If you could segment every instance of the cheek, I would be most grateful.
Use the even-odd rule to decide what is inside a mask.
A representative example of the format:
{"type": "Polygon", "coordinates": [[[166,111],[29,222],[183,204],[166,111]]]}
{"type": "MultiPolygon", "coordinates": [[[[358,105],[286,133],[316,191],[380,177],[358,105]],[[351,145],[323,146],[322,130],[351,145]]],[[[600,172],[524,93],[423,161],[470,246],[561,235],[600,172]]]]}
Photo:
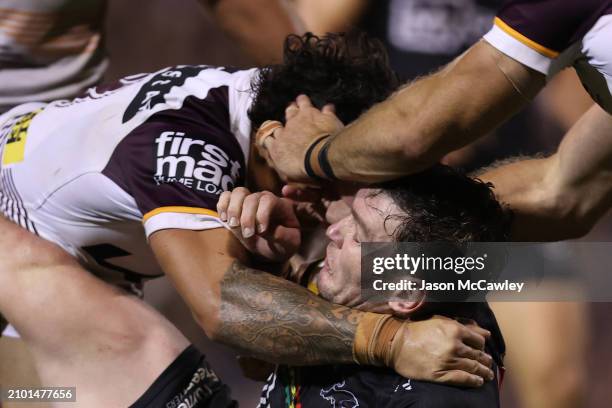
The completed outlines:
{"type": "Polygon", "coordinates": [[[342,274],[346,277],[345,282],[355,283],[359,284],[360,280],[361,272],[361,246],[356,243],[352,243],[349,245],[345,245],[342,250],[341,267],[344,273],[342,274]]]}

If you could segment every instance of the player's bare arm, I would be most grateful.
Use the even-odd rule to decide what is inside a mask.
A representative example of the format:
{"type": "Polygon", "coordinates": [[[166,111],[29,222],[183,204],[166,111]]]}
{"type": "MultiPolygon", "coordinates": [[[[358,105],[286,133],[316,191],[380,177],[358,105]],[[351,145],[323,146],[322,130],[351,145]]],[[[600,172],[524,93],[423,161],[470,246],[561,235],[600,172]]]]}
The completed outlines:
{"type": "Polygon", "coordinates": [[[286,127],[276,131],[274,137],[266,138],[266,147],[275,166],[290,180],[305,181],[310,178],[305,172],[304,159],[314,140],[326,134],[332,134],[327,147],[328,159],[335,177],[344,180],[372,182],[389,179],[421,170],[436,162],[448,152],[463,146],[483,135],[524,106],[544,86],[544,76],[511,59],[484,41],[480,41],[463,55],[442,70],[406,86],[385,101],[376,105],[354,122],[337,133],[331,120],[319,120],[322,114],[312,107],[309,100],[302,96],[290,111],[286,127]]]}
{"type": "Polygon", "coordinates": [[[238,42],[243,50],[252,60],[261,65],[275,63],[280,63],[282,59],[283,43],[288,34],[301,34],[305,31],[292,3],[284,0],[198,0],[211,11],[220,25],[228,35],[238,42]]]}
{"type": "Polygon", "coordinates": [[[294,0],[297,11],[308,31],[318,34],[324,34],[328,32],[344,32],[349,31],[356,21],[360,18],[369,2],[368,0],[337,0],[332,2],[323,0],[294,0]]]}
{"type": "Polygon", "coordinates": [[[510,205],[516,214],[513,236],[517,240],[559,240],[580,237],[587,233],[600,218],[608,211],[612,202],[612,142],[610,138],[612,131],[612,116],[595,104],[568,132],[556,153],[549,157],[517,161],[491,169],[478,177],[495,185],[495,191],[500,200],[510,205]]]}
{"type": "MultiPolygon", "coordinates": [[[[211,339],[222,342],[247,354],[272,362],[302,365],[325,363],[354,363],[353,348],[357,332],[369,339],[369,323],[375,321],[378,315],[356,311],[324,301],[301,287],[276,276],[246,267],[244,250],[228,230],[218,229],[206,231],[163,230],[151,235],[150,242],[161,265],[189,306],[196,319],[211,339]],[[365,317],[367,326],[360,326],[365,317]]],[[[400,325],[392,342],[368,363],[380,365],[388,358],[392,367],[403,376],[478,387],[492,375],[487,365],[491,360],[482,352],[487,331],[476,327],[466,327],[453,321],[431,319],[423,322],[406,322],[400,325]]]]}

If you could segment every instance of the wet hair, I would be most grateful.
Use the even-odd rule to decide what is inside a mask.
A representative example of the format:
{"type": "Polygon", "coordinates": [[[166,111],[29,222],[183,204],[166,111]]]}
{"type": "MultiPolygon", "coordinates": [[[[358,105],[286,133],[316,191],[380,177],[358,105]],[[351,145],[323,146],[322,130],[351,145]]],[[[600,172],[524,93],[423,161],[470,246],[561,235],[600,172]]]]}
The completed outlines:
{"type": "Polygon", "coordinates": [[[400,220],[400,224],[392,233],[394,241],[425,242],[450,242],[454,243],[507,241],[510,237],[510,225],[512,217],[510,210],[502,206],[496,199],[492,189],[492,185],[469,177],[450,167],[441,164],[419,173],[381,184],[379,192],[388,195],[404,214],[391,216],[400,220]]]}
{"type": "MultiPolygon", "coordinates": [[[[381,184],[377,194],[386,194],[401,211],[400,215],[389,216],[400,221],[399,226],[390,232],[396,242],[445,242],[462,252],[466,247],[461,243],[478,242],[501,242],[510,240],[511,211],[498,202],[493,192],[491,184],[469,177],[450,167],[442,165],[436,165],[431,168],[419,173],[381,184]]],[[[427,295],[429,299],[420,310],[411,315],[412,319],[428,318],[435,314],[439,314],[455,318],[460,317],[472,319],[493,332],[496,359],[499,363],[501,359],[499,350],[503,350],[503,338],[491,320],[489,308],[475,299],[482,299],[482,293],[465,290],[449,292],[432,292],[427,295]],[[474,300],[469,302],[461,301],[468,299],[474,300]]],[[[474,277],[468,271],[462,275],[434,272],[414,275],[432,282],[456,281],[460,279],[468,280],[474,277]]],[[[489,276],[494,276],[500,272],[504,265],[505,260],[501,253],[489,257],[485,273],[489,276]]],[[[491,251],[500,251],[499,247],[494,247],[491,251]]]]}
{"type": "Polygon", "coordinates": [[[285,121],[285,108],[301,94],[309,96],[314,106],[321,108],[326,104],[331,103],[335,105],[337,117],[346,124],[354,120],[363,112],[376,103],[386,99],[399,85],[398,76],[390,67],[386,50],[380,41],[369,38],[363,33],[330,33],[321,37],[306,32],[303,36],[289,35],[284,44],[284,58],[282,64],[274,65],[261,69],[252,86],[255,97],[248,114],[255,130],[266,120],[285,121]]]}

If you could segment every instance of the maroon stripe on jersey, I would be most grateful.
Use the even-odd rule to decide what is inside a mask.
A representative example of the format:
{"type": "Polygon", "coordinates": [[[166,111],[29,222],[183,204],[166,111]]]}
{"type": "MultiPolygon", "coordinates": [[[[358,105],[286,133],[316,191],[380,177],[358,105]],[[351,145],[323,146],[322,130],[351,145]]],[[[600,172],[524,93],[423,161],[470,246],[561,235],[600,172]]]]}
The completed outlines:
{"type": "Polygon", "coordinates": [[[223,86],[210,90],[207,96],[201,100],[191,96],[185,99],[183,106],[179,109],[162,111],[153,115],[144,123],[135,129],[119,143],[103,173],[134,198],[143,215],[157,208],[172,206],[194,207],[215,210],[220,193],[244,184],[246,171],[244,154],[230,127],[228,88],[223,86]]]}
{"type": "Polygon", "coordinates": [[[505,2],[497,15],[503,22],[522,35],[542,46],[560,53],[575,41],[581,38],[595,23],[601,15],[612,13],[612,0],[510,0],[505,2]]]}

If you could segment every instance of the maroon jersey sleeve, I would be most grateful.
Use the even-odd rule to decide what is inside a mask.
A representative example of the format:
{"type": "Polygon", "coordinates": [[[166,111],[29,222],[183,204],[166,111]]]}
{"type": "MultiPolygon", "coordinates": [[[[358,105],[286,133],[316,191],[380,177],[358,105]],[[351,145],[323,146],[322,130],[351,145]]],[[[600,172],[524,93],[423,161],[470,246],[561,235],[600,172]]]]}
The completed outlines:
{"type": "Polygon", "coordinates": [[[551,61],[556,58],[573,43],[579,40],[589,31],[602,15],[612,13],[612,0],[509,0],[504,3],[494,20],[494,27],[483,37],[486,41],[505,54],[527,66],[544,74],[549,74],[551,61]]]}
{"type": "Polygon", "coordinates": [[[511,0],[506,1],[498,13],[495,23],[523,40],[535,49],[554,57],[565,49],[575,41],[581,38],[593,25],[602,14],[606,14],[608,9],[612,13],[612,0],[511,0]]]}
{"type": "Polygon", "coordinates": [[[162,111],[152,116],[123,139],[117,147],[103,172],[132,197],[142,214],[147,236],[160,229],[174,228],[200,230],[222,226],[216,212],[216,206],[220,193],[244,184],[246,167],[244,154],[238,142],[230,130],[227,86],[211,89],[204,101],[188,96],[181,109],[162,111]]]}

